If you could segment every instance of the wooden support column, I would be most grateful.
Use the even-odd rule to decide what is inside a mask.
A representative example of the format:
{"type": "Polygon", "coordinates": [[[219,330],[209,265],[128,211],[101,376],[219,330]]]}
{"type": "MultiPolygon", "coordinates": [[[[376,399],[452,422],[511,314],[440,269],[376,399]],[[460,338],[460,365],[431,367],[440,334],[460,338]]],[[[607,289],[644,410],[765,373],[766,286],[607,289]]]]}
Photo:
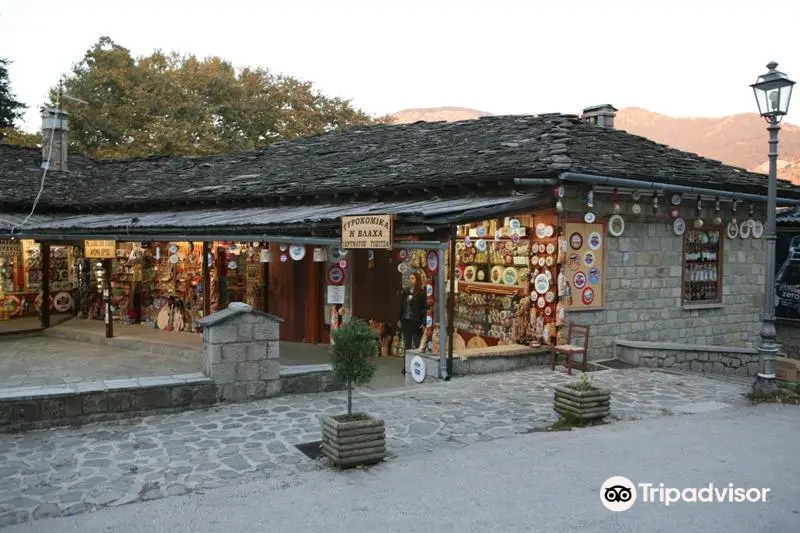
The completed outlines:
{"type": "Polygon", "coordinates": [[[211,314],[211,280],[209,263],[208,259],[211,252],[211,243],[207,242],[203,242],[202,247],[202,268],[203,290],[203,315],[207,316],[211,314]]]}
{"type": "Polygon", "coordinates": [[[51,250],[50,243],[44,241],[40,245],[42,260],[42,275],[41,294],[40,317],[42,329],[46,329],[50,327],[50,278],[51,250]]]}
{"type": "Polygon", "coordinates": [[[112,259],[102,259],[102,266],[104,271],[103,300],[104,304],[105,338],[113,338],[113,320],[111,308],[111,287],[112,259]]]}
{"type": "Polygon", "coordinates": [[[449,259],[447,265],[447,274],[449,277],[449,291],[447,305],[447,334],[448,338],[447,371],[447,376],[452,376],[453,367],[454,334],[455,330],[454,323],[455,295],[456,243],[457,231],[455,225],[451,229],[450,238],[449,259]]]}
{"type": "Polygon", "coordinates": [[[319,274],[317,263],[313,262],[313,258],[310,254],[306,254],[304,261],[307,273],[305,281],[306,285],[305,318],[305,339],[307,343],[317,344],[321,342],[320,334],[321,322],[323,311],[320,305],[322,299],[322,295],[320,291],[319,274]]]}

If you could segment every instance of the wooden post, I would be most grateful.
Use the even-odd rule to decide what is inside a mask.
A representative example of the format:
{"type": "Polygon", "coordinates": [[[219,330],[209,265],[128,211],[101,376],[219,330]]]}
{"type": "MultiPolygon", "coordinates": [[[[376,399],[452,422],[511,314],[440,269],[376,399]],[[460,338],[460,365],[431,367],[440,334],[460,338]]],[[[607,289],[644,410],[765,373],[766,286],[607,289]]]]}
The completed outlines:
{"type": "Polygon", "coordinates": [[[105,334],[106,338],[113,338],[113,318],[111,308],[111,285],[112,259],[103,259],[102,262],[104,273],[103,299],[105,312],[105,334]]]}
{"type": "Polygon", "coordinates": [[[210,270],[208,262],[211,247],[209,242],[203,242],[202,249],[202,267],[203,289],[203,315],[208,317],[211,313],[211,283],[210,270]]]}
{"type": "Polygon", "coordinates": [[[455,332],[454,323],[455,294],[456,248],[456,242],[457,232],[454,225],[451,229],[450,241],[449,258],[447,266],[449,281],[449,292],[447,306],[447,327],[448,343],[447,366],[447,375],[452,377],[453,367],[454,333],[455,332]]]}
{"type": "Polygon", "coordinates": [[[42,329],[46,329],[50,327],[50,278],[51,250],[50,243],[43,241],[40,245],[42,260],[42,275],[41,294],[40,317],[42,329]]]}

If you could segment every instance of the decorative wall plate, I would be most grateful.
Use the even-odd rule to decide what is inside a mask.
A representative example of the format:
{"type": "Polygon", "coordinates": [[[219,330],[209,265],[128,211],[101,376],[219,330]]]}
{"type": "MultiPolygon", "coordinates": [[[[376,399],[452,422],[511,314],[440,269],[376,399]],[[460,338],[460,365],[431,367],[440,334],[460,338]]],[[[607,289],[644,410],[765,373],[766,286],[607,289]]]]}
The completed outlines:
{"type": "Polygon", "coordinates": [[[538,251],[541,255],[542,254],[546,252],[546,245],[544,244],[539,244],[538,247],[538,251]]]}
{"type": "Polygon", "coordinates": [[[301,260],[305,257],[306,253],[306,249],[304,245],[296,245],[292,244],[289,249],[289,254],[292,259],[297,261],[301,260]]]}
{"type": "Polygon", "coordinates": [[[538,294],[545,294],[549,290],[550,284],[549,280],[545,274],[538,274],[534,280],[534,288],[538,294]]]}
{"type": "Polygon", "coordinates": [[[581,270],[575,273],[573,279],[573,283],[576,289],[580,290],[584,288],[586,284],[586,276],[581,270]]]}
{"type": "Polygon", "coordinates": [[[729,239],[733,239],[737,238],[739,232],[739,228],[737,223],[734,219],[727,224],[726,230],[726,234],[729,239]]]}
{"type": "Polygon", "coordinates": [[[56,311],[61,312],[65,312],[69,310],[72,306],[73,299],[71,294],[67,292],[59,292],[55,297],[53,301],[53,306],[56,311]]]}
{"type": "Polygon", "coordinates": [[[636,215],[639,215],[641,212],[641,205],[637,203],[638,204],[633,204],[632,209],[632,213],[636,215]]]}
{"type": "Polygon", "coordinates": [[[476,267],[471,265],[472,266],[467,266],[464,270],[464,280],[467,282],[474,282],[476,279],[477,271],[476,267]]]}
{"type": "Polygon", "coordinates": [[[550,256],[546,257],[545,265],[548,267],[552,267],[555,261],[555,260],[553,256],[550,256]]]}
{"type": "Polygon", "coordinates": [[[546,258],[542,256],[539,256],[538,259],[538,266],[540,267],[544,267],[546,264],[546,258]]]}
{"type": "Polygon", "coordinates": [[[590,251],[587,251],[584,255],[584,262],[587,266],[591,266],[593,265],[595,260],[595,256],[594,252],[590,251]]]}
{"type": "Polygon", "coordinates": [[[622,235],[625,229],[625,225],[624,220],[621,215],[614,215],[609,218],[608,224],[608,228],[609,234],[615,237],[618,237],[622,235]]]}
{"type": "Polygon", "coordinates": [[[503,279],[503,273],[504,267],[498,265],[492,267],[490,275],[491,282],[497,284],[502,283],[503,279]]]}
{"type": "Polygon", "coordinates": [[[476,249],[481,252],[485,251],[487,247],[487,242],[483,239],[479,239],[475,244],[476,249]]]}
{"type": "Polygon", "coordinates": [[[678,236],[682,236],[685,232],[686,226],[684,219],[680,217],[676,217],[673,222],[673,230],[674,234],[678,236]]]}
{"type": "Polygon", "coordinates": [[[345,277],[345,273],[343,269],[336,264],[328,269],[327,273],[327,277],[329,284],[334,285],[340,285],[344,283],[345,277]]]}
{"type": "Polygon", "coordinates": [[[595,219],[595,215],[591,212],[587,212],[584,216],[584,221],[588,224],[594,223],[595,219]]]}
{"type": "Polygon", "coordinates": [[[549,254],[553,254],[555,251],[555,244],[553,243],[549,243],[546,247],[546,253],[549,254]]]}
{"type": "Polygon", "coordinates": [[[671,205],[676,206],[680,205],[682,199],[680,194],[676,193],[671,196],[671,205]]]}
{"type": "Polygon", "coordinates": [[[437,273],[439,266],[439,259],[437,251],[429,251],[426,257],[426,263],[428,270],[432,273],[437,273]]]}
{"type": "Polygon", "coordinates": [[[545,299],[547,303],[552,303],[555,299],[555,293],[552,291],[548,291],[545,295],[545,299]]]}
{"type": "Polygon", "coordinates": [[[539,238],[546,238],[546,225],[543,223],[539,223],[536,227],[536,236],[539,238]]]}
{"type": "Polygon", "coordinates": [[[755,239],[759,239],[761,238],[763,234],[764,228],[763,224],[759,221],[755,221],[753,222],[752,231],[752,237],[755,239]]]}
{"type": "Polygon", "coordinates": [[[513,230],[519,229],[521,226],[521,222],[517,219],[511,219],[509,222],[509,228],[513,230]]]}
{"type": "Polygon", "coordinates": [[[747,221],[743,221],[739,226],[739,235],[741,239],[746,239],[750,237],[751,228],[747,221]]]}
{"type": "Polygon", "coordinates": [[[589,247],[593,250],[597,250],[601,247],[602,241],[601,236],[599,232],[591,232],[589,236],[588,241],[589,247]]]}
{"type": "Polygon", "coordinates": [[[595,294],[594,289],[590,287],[586,287],[583,291],[581,296],[582,304],[589,305],[593,302],[595,294]]]}
{"type": "Polygon", "coordinates": [[[574,271],[579,269],[581,265],[581,259],[579,255],[577,254],[571,254],[568,259],[568,265],[570,269],[574,271]]]}
{"type": "Polygon", "coordinates": [[[583,243],[583,238],[581,234],[575,231],[570,237],[570,245],[573,250],[578,250],[582,247],[583,243]]]}
{"type": "Polygon", "coordinates": [[[545,298],[540,296],[537,300],[537,307],[540,308],[544,308],[546,304],[545,298]]]}
{"type": "Polygon", "coordinates": [[[554,231],[555,231],[552,225],[547,225],[545,229],[545,237],[548,238],[552,237],[554,235],[554,231]]]}
{"type": "Polygon", "coordinates": [[[600,272],[598,268],[597,267],[593,267],[589,270],[588,275],[589,284],[596,285],[599,283],[600,279],[600,272]]]}

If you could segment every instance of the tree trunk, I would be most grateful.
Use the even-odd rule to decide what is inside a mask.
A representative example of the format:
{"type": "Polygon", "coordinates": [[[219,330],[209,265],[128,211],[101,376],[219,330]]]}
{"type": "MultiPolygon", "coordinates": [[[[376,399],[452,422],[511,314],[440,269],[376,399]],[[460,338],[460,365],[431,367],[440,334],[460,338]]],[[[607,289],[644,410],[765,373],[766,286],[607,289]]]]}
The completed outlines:
{"type": "Polygon", "coordinates": [[[352,383],[349,379],[347,385],[348,396],[347,405],[347,414],[350,415],[352,414],[352,383]]]}

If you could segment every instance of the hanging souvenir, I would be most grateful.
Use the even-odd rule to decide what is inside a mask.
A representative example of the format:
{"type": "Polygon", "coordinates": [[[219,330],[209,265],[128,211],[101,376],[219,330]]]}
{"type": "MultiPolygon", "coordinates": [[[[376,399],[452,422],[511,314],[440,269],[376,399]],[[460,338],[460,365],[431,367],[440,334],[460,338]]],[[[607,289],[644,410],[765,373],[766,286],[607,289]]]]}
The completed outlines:
{"type": "MultiPolygon", "coordinates": [[[[288,249],[288,245],[286,244],[281,244],[280,247],[280,251],[282,252],[286,252],[288,249]]],[[[232,248],[232,249],[236,247],[234,246],[230,247],[232,248]]]]}
{"type": "Polygon", "coordinates": [[[581,234],[575,231],[570,237],[570,245],[573,250],[578,250],[582,247],[583,243],[583,238],[581,234]]]}
{"type": "Polygon", "coordinates": [[[752,226],[752,230],[751,234],[754,239],[760,239],[762,236],[764,228],[762,223],[759,221],[754,221],[752,226]]]}
{"type": "Polygon", "coordinates": [[[316,262],[324,262],[325,260],[325,256],[324,249],[322,248],[314,248],[313,253],[313,261],[316,262]]]}
{"type": "Polygon", "coordinates": [[[587,212],[584,216],[584,221],[588,224],[594,223],[596,219],[594,214],[591,212],[587,212]]]}
{"type": "Polygon", "coordinates": [[[345,278],[345,272],[339,265],[334,265],[329,268],[327,272],[327,280],[330,285],[343,285],[345,278]]]}
{"type": "Polygon", "coordinates": [[[438,270],[439,266],[439,257],[437,251],[429,251],[426,257],[426,265],[428,270],[431,274],[435,274],[438,270]]]}
{"type": "Polygon", "coordinates": [[[671,204],[674,206],[679,206],[681,203],[682,198],[680,194],[676,193],[671,196],[671,204]]]}
{"type": "Polygon", "coordinates": [[[338,264],[339,264],[340,268],[345,269],[347,269],[349,263],[348,262],[346,259],[341,259],[338,264]]]}
{"type": "Polygon", "coordinates": [[[169,262],[174,265],[175,263],[176,265],[179,261],[179,259],[178,255],[174,254],[169,257],[169,262]]]}
{"type": "Polygon", "coordinates": [[[640,200],[641,196],[640,192],[638,190],[634,190],[632,194],[632,199],[637,202],[640,200]]]}
{"type": "Polygon", "coordinates": [[[306,249],[304,245],[300,245],[292,244],[289,249],[289,254],[292,259],[296,261],[300,261],[305,257],[306,253],[306,249]]]}
{"type": "Polygon", "coordinates": [[[593,190],[590,190],[587,195],[587,211],[584,216],[585,223],[593,223],[595,219],[595,215],[592,211],[594,204],[593,202],[594,196],[593,190]]]}
{"type": "Polygon", "coordinates": [[[721,209],[721,204],[720,199],[718,196],[715,200],[715,205],[714,212],[715,210],[715,215],[713,219],[713,225],[718,227],[722,225],[722,219],[720,215],[721,209]]]}
{"type": "Polygon", "coordinates": [[[271,262],[271,254],[270,250],[266,248],[262,248],[260,251],[260,262],[263,263],[267,263],[271,262]]]}
{"type": "Polygon", "coordinates": [[[738,225],[735,218],[728,223],[726,230],[727,237],[730,239],[734,239],[738,237],[739,229],[738,225]]]}
{"type": "Polygon", "coordinates": [[[588,241],[589,247],[593,250],[598,250],[601,246],[602,240],[601,236],[599,232],[591,232],[589,236],[588,241]]]}
{"type": "Polygon", "coordinates": [[[636,203],[632,205],[632,213],[635,215],[639,215],[641,212],[641,205],[637,203],[636,203]]]}
{"type": "Polygon", "coordinates": [[[565,187],[562,183],[562,185],[557,186],[555,190],[555,194],[557,198],[564,198],[566,193],[565,187]]]}
{"type": "Polygon", "coordinates": [[[559,302],[556,306],[556,324],[559,326],[564,325],[566,321],[566,316],[565,307],[559,302]]]}
{"type": "Polygon", "coordinates": [[[747,221],[742,221],[739,227],[739,237],[742,239],[746,239],[750,237],[751,228],[747,221]]]}
{"type": "Polygon", "coordinates": [[[652,200],[652,204],[653,214],[657,214],[658,210],[659,203],[658,198],[658,192],[654,192],[653,195],[652,200]]]}
{"type": "Polygon", "coordinates": [[[597,267],[593,267],[589,269],[588,276],[588,280],[591,285],[597,285],[600,280],[600,272],[597,267]]]}
{"type": "Polygon", "coordinates": [[[401,274],[405,274],[407,273],[409,268],[407,263],[399,263],[397,269],[401,274]]]}
{"type": "Polygon", "coordinates": [[[548,290],[550,286],[549,280],[545,274],[538,274],[534,280],[534,288],[538,294],[545,294],[548,290]]]}
{"type": "Polygon", "coordinates": [[[686,228],[685,221],[679,217],[674,219],[673,224],[673,231],[675,235],[680,236],[684,234],[686,228]]]}
{"type": "Polygon", "coordinates": [[[161,254],[160,247],[156,247],[156,252],[155,256],[156,260],[160,260],[161,256],[161,254]]]}
{"type": "Polygon", "coordinates": [[[695,229],[701,229],[704,225],[702,218],[702,201],[700,196],[698,194],[697,203],[697,217],[693,224],[695,229]]]}
{"type": "Polygon", "coordinates": [[[573,278],[573,283],[576,289],[581,290],[586,286],[586,275],[581,271],[577,271],[573,278]]]}
{"type": "Polygon", "coordinates": [[[563,211],[563,204],[560,198],[556,203],[556,209],[558,213],[562,213],[563,211]]]}
{"type": "Polygon", "coordinates": [[[483,239],[479,239],[475,244],[475,248],[480,252],[484,252],[487,248],[487,244],[485,240],[483,239]]]}
{"type": "Polygon", "coordinates": [[[569,285],[566,276],[563,271],[558,274],[557,288],[558,292],[559,299],[565,297],[569,294],[569,285]]]}
{"type": "Polygon", "coordinates": [[[624,231],[625,227],[624,220],[621,215],[614,215],[609,218],[608,225],[608,230],[610,235],[614,237],[618,237],[622,235],[624,231]]]}
{"type": "Polygon", "coordinates": [[[287,254],[281,254],[280,257],[280,262],[285,263],[288,261],[288,257],[287,254]]]}
{"type": "Polygon", "coordinates": [[[672,219],[675,219],[679,217],[679,211],[677,207],[671,207],[669,211],[669,214],[672,219]]]}
{"type": "Polygon", "coordinates": [[[621,211],[621,207],[619,201],[619,192],[618,188],[614,188],[613,191],[612,198],[613,202],[612,209],[612,214],[619,214],[621,211]]]}

